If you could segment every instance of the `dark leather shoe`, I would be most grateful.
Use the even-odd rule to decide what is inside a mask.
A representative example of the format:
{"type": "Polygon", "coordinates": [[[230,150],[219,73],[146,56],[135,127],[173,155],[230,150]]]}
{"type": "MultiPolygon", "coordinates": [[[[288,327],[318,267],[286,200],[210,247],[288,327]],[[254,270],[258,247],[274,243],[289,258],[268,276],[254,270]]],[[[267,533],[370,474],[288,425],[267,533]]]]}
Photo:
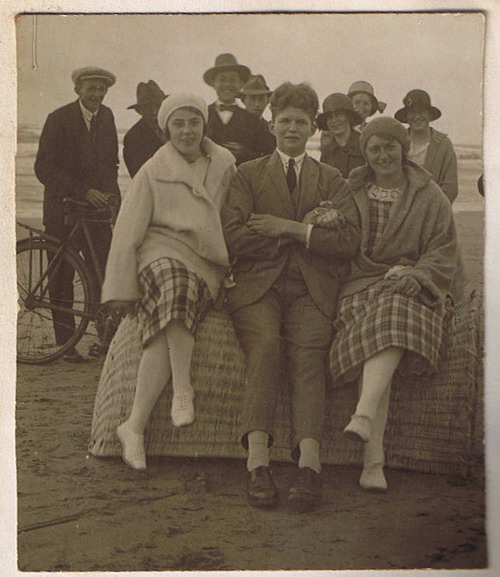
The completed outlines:
{"type": "Polygon", "coordinates": [[[288,504],[294,511],[302,513],[314,510],[320,505],[322,498],[322,487],[320,475],[309,467],[299,468],[296,477],[289,491],[288,504]]]}
{"type": "Polygon", "coordinates": [[[269,508],[277,505],[278,501],[278,491],[273,481],[269,467],[264,466],[260,466],[248,472],[247,493],[247,497],[250,504],[255,507],[269,508]]]}

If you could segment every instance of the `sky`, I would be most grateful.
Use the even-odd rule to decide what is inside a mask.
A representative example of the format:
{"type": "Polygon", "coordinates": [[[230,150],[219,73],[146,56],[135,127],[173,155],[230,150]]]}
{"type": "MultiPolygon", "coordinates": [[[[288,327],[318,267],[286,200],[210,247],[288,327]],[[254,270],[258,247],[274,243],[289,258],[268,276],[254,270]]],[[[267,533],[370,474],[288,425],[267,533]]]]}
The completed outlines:
{"type": "Polygon", "coordinates": [[[482,133],[482,96],[484,20],[480,13],[324,14],[234,14],[188,15],[184,14],[38,15],[27,14],[17,17],[18,117],[20,123],[42,124],[49,112],[76,98],[71,79],[72,69],[90,65],[102,66],[116,74],[118,83],[109,90],[105,103],[113,109],[118,127],[127,128],[138,120],[137,114],[126,107],[135,102],[137,83],[151,79],[156,80],[165,92],[192,91],[210,101],[215,99],[215,92],[203,82],[203,73],[214,64],[216,55],[223,52],[232,52],[239,62],[264,75],[271,89],[285,81],[308,81],[317,91],[321,102],[331,92],[347,92],[349,85],[356,80],[367,80],[374,86],[376,96],[388,105],[385,113],[391,115],[402,106],[402,99],[409,90],[420,87],[430,93],[433,105],[442,110],[442,118],[433,124],[458,144],[480,144],[482,133]]]}

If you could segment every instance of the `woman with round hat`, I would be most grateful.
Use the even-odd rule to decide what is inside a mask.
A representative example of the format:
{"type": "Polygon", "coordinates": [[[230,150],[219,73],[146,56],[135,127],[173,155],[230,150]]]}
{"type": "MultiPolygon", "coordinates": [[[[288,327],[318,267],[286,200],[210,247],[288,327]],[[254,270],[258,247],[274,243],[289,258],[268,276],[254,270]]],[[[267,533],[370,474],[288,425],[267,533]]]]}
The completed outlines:
{"type": "Polygon", "coordinates": [[[367,163],[351,172],[348,183],[359,214],[362,238],[360,251],[351,263],[351,274],[342,287],[338,316],[334,324],[336,335],[331,348],[330,364],[334,384],[348,383],[360,378],[360,397],[353,415],[343,432],[347,437],[364,443],[364,465],[359,484],[367,490],[386,490],[387,484],[383,470],[384,462],[383,437],[388,414],[391,381],[396,371],[418,370],[419,375],[436,371],[451,303],[459,299],[465,286],[451,205],[426,170],[406,159],[410,140],[404,126],[392,118],[383,116],[370,121],[361,134],[360,146],[367,163]]]}
{"type": "Polygon", "coordinates": [[[326,97],[323,103],[323,112],[317,116],[317,124],[319,129],[328,133],[328,139],[321,142],[321,161],[338,169],[344,178],[348,176],[351,170],[356,167],[364,164],[364,159],[359,148],[359,133],[353,128],[362,121],[361,115],[353,109],[353,103],[346,95],[339,93],[333,93],[326,97]]]}
{"type": "Polygon", "coordinates": [[[374,115],[377,111],[383,113],[386,107],[385,103],[378,100],[375,95],[373,87],[369,82],[363,81],[356,81],[348,88],[348,97],[352,100],[354,109],[362,116],[362,120],[358,127],[360,131],[366,126],[368,118],[374,115]]]}
{"type": "Polygon", "coordinates": [[[452,203],[458,195],[458,179],[457,158],[452,144],[448,136],[429,126],[431,122],[441,117],[441,111],[432,105],[429,94],[423,90],[415,89],[408,92],[403,101],[404,107],[395,112],[395,118],[401,122],[409,124],[410,147],[408,157],[431,173],[435,181],[452,203]]]}
{"type": "Polygon", "coordinates": [[[147,467],[143,434],[151,412],[165,385],[171,381],[173,389],[171,415],[173,425],[177,427],[189,426],[194,420],[194,392],[190,379],[190,368],[196,330],[208,307],[217,299],[221,282],[228,266],[228,257],[219,213],[235,168],[233,154],[203,136],[207,120],[207,104],[200,98],[191,94],[172,94],[162,103],[158,115],[159,126],[164,130],[167,141],[142,167],[131,182],[116,222],[102,293],[102,301],[137,316],[141,332],[142,354],[137,373],[137,383],[131,411],[126,421],[119,425],[116,431],[123,448],[122,458],[132,469],[143,470],[147,467]]]}

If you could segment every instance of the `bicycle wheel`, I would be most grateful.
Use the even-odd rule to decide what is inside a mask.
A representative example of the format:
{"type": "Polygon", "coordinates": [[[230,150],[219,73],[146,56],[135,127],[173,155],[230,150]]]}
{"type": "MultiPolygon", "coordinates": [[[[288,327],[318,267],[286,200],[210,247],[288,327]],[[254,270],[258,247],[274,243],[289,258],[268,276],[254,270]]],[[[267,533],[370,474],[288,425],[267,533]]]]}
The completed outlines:
{"type": "Polygon", "coordinates": [[[90,319],[94,297],[90,273],[87,265],[79,255],[71,250],[65,249],[56,257],[56,253],[59,248],[58,244],[41,239],[28,239],[19,240],[16,246],[18,303],[17,338],[17,361],[26,364],[45,364],[63,356],[66,351],[77,344],[84,334],[90,319]],[[63,270],[73,281],[67,284],[66,298],[54,299],[54,288],[59,282],[63,270]],[[51,263],[50,273],[40,282],[41,278],[47,270],[51,263]],[[52,296],[48,292],[51,288],[52,296]]]}

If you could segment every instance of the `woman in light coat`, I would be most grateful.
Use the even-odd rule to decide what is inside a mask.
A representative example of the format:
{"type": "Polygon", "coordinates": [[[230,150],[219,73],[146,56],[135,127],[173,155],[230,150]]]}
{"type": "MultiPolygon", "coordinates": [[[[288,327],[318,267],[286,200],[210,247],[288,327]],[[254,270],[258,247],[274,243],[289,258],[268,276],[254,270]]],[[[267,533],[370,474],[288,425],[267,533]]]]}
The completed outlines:
{"type": "Polygon", "coordinates": [[[364,466],[360,481],[364,489],[385,490],[387,485],[383,470],[384,461],[383,438],[388,412],[391,381],[396,370],[410,361],[419,365],[422,372],[435,372],[439,360],[445,318],[452,303],[460,298],[464,287],[464,279],[451,206],[443,193],[427,172],[407,159],[409,143],[407,131],[398,121],[388,117],[380,117],[371,121],[361,134],[360,146],[368,164],[352,170],[349,179],[349,186],[360,216],[362,236],[361,249],[352,264],[351,275],[343,286],[338,316],[335,325],[336,335],[332,346],[331,365],[334,382],[341,383],[361,378],[360,398],[350,422],[344,430],[345,436],[365,443],[364,466]]]}
{"type": "Polygon", "coordinates": [[[207,106],[203,100],[191,94],[174,94],[165,99],[158,114],[159,126],[166,132],[167,142],[139,171],[130,184],[115,226],[102,293],[103,302],[137,315],[140,323],[143,351],[138,370],[136,391],[129,418],[116,429],[123,448],[123,459],[132,468],[142,470],[147,468],[143,433],[153,408],[164,387],[171,379],[173,390],[171,414],[173,425],[179,427],[190,425],[194,420],[194,392],[190,379],[190,368],[196,330],[208,307],[217,299],[221,282],[228,266],[228,258],[219,213],[225,199],[231,177],[235,170],[233,155],[204,136],[207,119],[207,106]]]}

